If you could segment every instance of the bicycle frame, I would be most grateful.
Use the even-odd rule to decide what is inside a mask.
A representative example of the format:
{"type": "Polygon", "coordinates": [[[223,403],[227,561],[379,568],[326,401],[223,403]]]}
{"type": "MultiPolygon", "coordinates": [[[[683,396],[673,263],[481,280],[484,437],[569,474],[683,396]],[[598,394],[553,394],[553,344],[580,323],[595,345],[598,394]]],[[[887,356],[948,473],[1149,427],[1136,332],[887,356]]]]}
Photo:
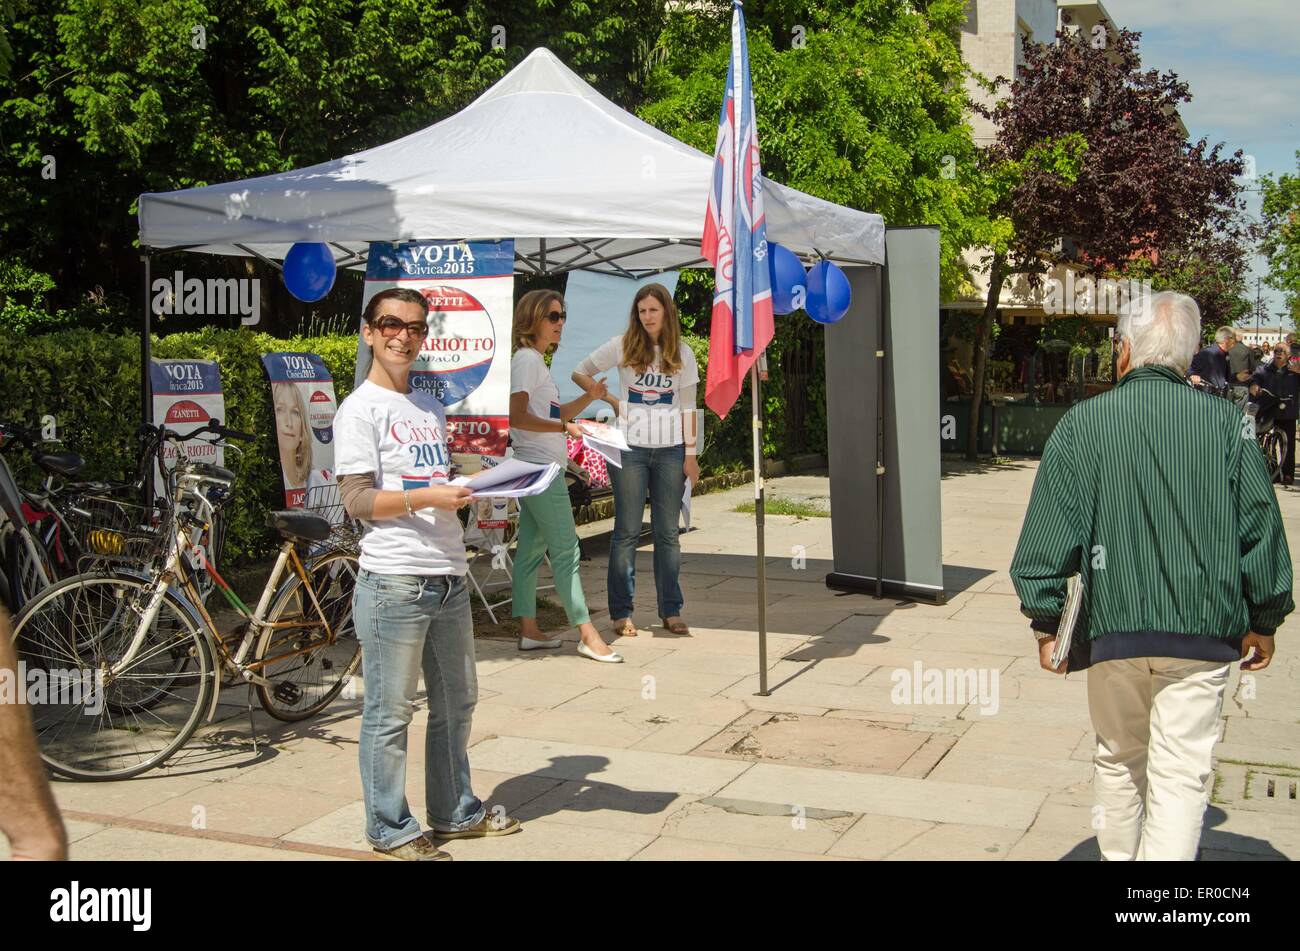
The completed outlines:
{"type": "MultiPolygon", "coordinates": [[[[17,537],[18,543],[26,547],[41,576],[42,586],[50,584],[53,579],[48,576],[40,556],[41,546],[27,521],[23,506],[23,495],[6,461],[0,456],[0,538],[6,524],[17,537]]],[[[16,570],[17,566],[7,566],[0,562],[5,572],[7,581],[14,580],[8,578],[8,571],[16,570]]],[[[22,593],[10,591],[11,596],[18,600],[22,593]]],[[[14,603],[15,609],[22,608],[22,603],[14,603]]]]}
{"type": "MultiPolygon", "coordinates": [[[[201,622],[220,666],[235,671],[247,683],[268,687],[273,685],[258,672],[270,664],[309,652],[317,645],[296,649],[249,663],[246,659],[260,639],[283,629],[322,629],[331,642],[336,636],[318,599],[315,588],[292,540],[284,540],[273,569],[265,584],[256,609],[251,611],[210,563],[205,563],[204,568],[231,605],[247,623],[240,643],[232,655],[200,596],[185,554],[195,549],[187,526],[178,523],[163,568],[151,578],[155,588],[140,617],[136,632],[121,659],[109,668],[110,678],[128,667],[136,658],[168,592],[178,595],[192,615],[201,622]],[[315,609],[318,620],[268,621],[264,619],[281,587],[280,580],[288,568],[299,578],[315,609]]],[[[198,501],[211,518],[213,507],[200,493],[182,490],[184,495],[198,501]]],[[[215,712],[220,692],[219,681],[205,719],[210,722],[215,712]]],[[[206,530],[211,522],[204,522],[201,529],[206,530]]]]}

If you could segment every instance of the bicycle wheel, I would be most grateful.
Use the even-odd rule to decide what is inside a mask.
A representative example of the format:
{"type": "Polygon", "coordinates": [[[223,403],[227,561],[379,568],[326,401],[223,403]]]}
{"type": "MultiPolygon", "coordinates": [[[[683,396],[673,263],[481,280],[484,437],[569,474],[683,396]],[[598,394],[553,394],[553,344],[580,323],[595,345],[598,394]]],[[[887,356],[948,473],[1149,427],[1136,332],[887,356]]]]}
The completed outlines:
{"type": "Polygon", "coordinates": [[[318,613],[300,578],[294,576],[281,588],[268,611],[267,621],[287,626],[262,632],[256,652],[257,673],[271,683],[257,685],[260,702],[271,716],[284,721],[301,721],[321,711],[342,691],[361,661],[361,646],[355,634],[352,615],[352,602],[359,565],[356,554],[348,551],[332,551],[315,558],[307,568],[319,605],[329,625],[329,634],[322,627],[318,613]]]}
{"type": "Polygon", "coordinates": [[[8,568],[7,578],[10,600],[15,611],[20,610],[53,580],[54,574],[47,554],[28,532],[16,530],[9,526],[4,541],[5,563],[8,568]]]}
{"type": "Polygon", "coordinates": [[[136,634],[151,591],[147,582],[133,577],[107,574],[78,575],[49,587],[32,601],[15,622],[14,637],[20,660],[25,662],[30,706],[43,761],[57,773],[76,780],[113,780],[134,777],[164,762],[189,740],[205,715],[214,687],[214,666],[207,634],[174,592],[167,592],[133,659],[115,674],[109,671],[121,661],[136,634]],[[32,680],[42,689],[33,695],[32,680]]]}
{"type": "Polygon", "coordinates": [[[1265,457],[1266,467],[1271,481],[1276,482],[1280,480],[1282,464],[1286,449],[1286,435],[1278,430],[1272,430],[1264,435],[1261,440],[1261,448],[1265,457]]]}

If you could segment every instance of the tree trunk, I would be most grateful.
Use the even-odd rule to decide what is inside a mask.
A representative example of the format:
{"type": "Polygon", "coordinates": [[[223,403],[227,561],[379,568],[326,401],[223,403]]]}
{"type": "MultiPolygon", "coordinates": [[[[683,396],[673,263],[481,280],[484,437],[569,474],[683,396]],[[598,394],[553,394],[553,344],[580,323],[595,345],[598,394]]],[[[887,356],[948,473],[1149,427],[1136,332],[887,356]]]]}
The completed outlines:
{"type": "Polygon", "coordinates": [[[990,267],[988,298],[979,325],[975,347],[966,459],[971,462],[977,460],[980,428],[980,419],[986,380],[989,348],[992,325],[996,315],[1002,283],[1005,277],[1005,256],[996,253],[990,267]]]}

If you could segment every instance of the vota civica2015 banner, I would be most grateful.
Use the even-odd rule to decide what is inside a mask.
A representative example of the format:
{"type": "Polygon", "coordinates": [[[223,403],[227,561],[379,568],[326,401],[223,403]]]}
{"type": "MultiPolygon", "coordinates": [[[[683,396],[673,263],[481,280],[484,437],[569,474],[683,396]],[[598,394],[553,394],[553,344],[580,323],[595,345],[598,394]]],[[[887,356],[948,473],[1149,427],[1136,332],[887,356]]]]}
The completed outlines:
{"type": "MultiPolygon", "coordinates": [[[[202,426],[215,417],[225,423],[224,400],[218,364],[213,361],[152,359],[150,370],[154,423],[183,434],[202,426]]],[[[184,443],[186,455],[190,461],[224,465],[223,448],[201,438],[184,443]]],[[[174,443],[164,443],[164,460],[170,468],[176,463],[177,451],[174,443]]],[[[155,469],[155,479],[159,493],[164,491],[161,474],[155,469]]]]}
{"type": "MultiPolygon", "coordinates": [[[[381,290],[405,286],[419,291],[429,303],[428,334],[412,370],[411,386],[432,392],[446,407],[452,452],[504,457],[508,438],[510,337],[513,306],[513,240],[475,242],[411,242],[398,244],[374,242],[370,246],[362,308],[381,290]]],[[[358,382],[370,368],[370,355],[364,343],[359,343],[357,364],[358,382]]]]}
{"type": "Polygon", "coordinates": [[[291,508],[303,507],[319,509],[328,516],[334,513],[326,511],[340,505],[334,468],[333,424],[336,406],[332,377],[319,354],[298,352],[276,352],[263,355],[262,359],[270,383],[277,439],[285,491],[285,505],[291,508]]]}

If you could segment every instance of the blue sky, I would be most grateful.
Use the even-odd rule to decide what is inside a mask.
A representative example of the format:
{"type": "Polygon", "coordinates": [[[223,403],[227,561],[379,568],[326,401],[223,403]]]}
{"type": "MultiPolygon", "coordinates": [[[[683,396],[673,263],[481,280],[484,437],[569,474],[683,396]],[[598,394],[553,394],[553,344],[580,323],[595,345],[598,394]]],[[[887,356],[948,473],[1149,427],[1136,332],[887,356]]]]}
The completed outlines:
{"type": "MultiPolygon", "coordinates": [[[[1203,136],[1213,143],[1224,142],[1228,153],[1239,148],[1254,158],[1257,174],[1297,171],[1296,151],[1300,148],[1300,0],[1102,0],[1117,24],[1143,33],[1140,47],[1144,65],[1173,71],[1189,84],[1193,99],[1181,112],[1193,141],[1203,136]]],[[[1264,286],[1265,320],[1275,322],[1283,307],[1280,294],[1264,286]]],[[[1259,214],[1258,192],[1247,193],[1249,213],[1259,214]]],[[[1267,272],[1263,258],[1256,258],[1256,275],[1267,272]]]]}

